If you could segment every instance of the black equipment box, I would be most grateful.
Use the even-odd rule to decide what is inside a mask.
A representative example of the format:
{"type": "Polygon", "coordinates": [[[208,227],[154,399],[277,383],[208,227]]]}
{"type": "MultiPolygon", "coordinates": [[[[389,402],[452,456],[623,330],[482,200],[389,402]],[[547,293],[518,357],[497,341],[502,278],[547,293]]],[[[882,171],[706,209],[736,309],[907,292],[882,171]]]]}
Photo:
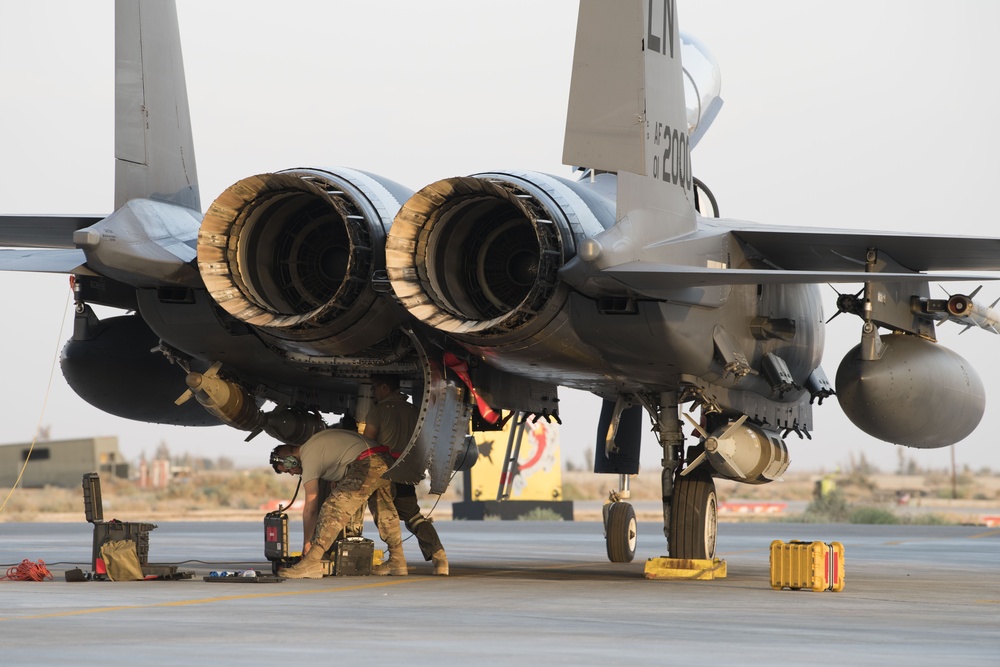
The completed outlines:
{"type": "Polygon", "coordinates": [[[271,512],[264,516],[265,539],[264,544],[264,557],[271,561],[288,557],[288,519],[287,514],[280,512],[271,512]]]}
{"type": "Polygon", "coordinates": [[[363,537],[346,537],[334,543],[333,552],[333,575],[338,576],[367,576],[372,574],[372,568],[374,552],[374,541],[363,537]]]}
{"type": "MultiPolygon", "coordinates": [[[[327,552],[323,561],[326,567],[326,576],[366,576],[372,574],[374,550],[374,541],[361,537],[344,537],[342,532],[340,537],[327,552]]],[[[301,556],[289,554],[288,515],[282,511],[275,511],[264,515],[264,556],[272,563],[272,574],[277,575],[279,569],[289,567],[299,562],[301,556]]]]}
{"type": "Polygon", "coordinates": [[[95,472],[83,474],[83,488],[86,520],[91,523],[98,523],[103,521],[103,507],[99,474],[95,472]]]}
{"type": "Polygon", "coordinates": [[[130,540],[135,543],[139,563],[145,570],[148,566],[149,532],[158,527],[154,524],[146,523],[123,522],[116,520],[103,522],[103,505],[100,478],[97,472],[83,474],[83,489],[86,520],[94,525],[92,556],[92,567],[95,578],[101,579],[106,577],[106,569],[100,553],[102,545],[111,541],[130,540]]]}
{"type": "Polygon", "coordinates": [[[149,542],[149,531],[157,528],[156,524],[113,521],[105,523],[94,523],[94,530],[92,560],[93,571],[99,576],[106,575],[103,561],[99,564],[101,547],[109,541],[128,540],[134,541],[140,566],[147,566],[148,562],[149,542]]]}
{"type": "Polygon", "coordinates": [[[280,568],[289,567],[298,562],[299,556],[290,556],[289,552],[288,531],[288,517],[286,513],[279,511],[267,513],[264,518],[264,556],[272,565],[272,574],[276,575],[280,568]]]}

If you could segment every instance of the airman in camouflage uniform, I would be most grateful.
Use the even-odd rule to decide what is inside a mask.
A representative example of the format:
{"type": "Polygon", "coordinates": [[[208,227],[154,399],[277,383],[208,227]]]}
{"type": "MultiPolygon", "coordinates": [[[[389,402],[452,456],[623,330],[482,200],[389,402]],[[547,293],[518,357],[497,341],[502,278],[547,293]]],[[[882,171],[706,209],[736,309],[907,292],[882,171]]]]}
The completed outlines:
{"type": "Polygon", "coordinates": [[[390,483],[382,478],[392,461],[387,449],[353,431],[329,429],[319,432],[302,445],[282,445],[272,450],[271,463],[276,472],[302,475],[305,492],[305,504],[303,510],[304,543],[302,560],[293,567],[279,570],[279,575],[290,578],[322,578],[324,571],[322,557],[351,518],[371,497],[375,496],[378,509],[377,527],[391,555],[380,573],[396,575],[408,574],[403,552],[398,516],[393,505],[390,483]],[[318,493],[320,479],[332,482],[332,489],[326,500],[320,505],[318,493]]]}
{"type": "MultiPolygon", "coordinates": [[[[393,456],[399,457],[404,451],[416,427],[419,414],[417,408],[407,401],[407,396],[399,391],[399,377],[392,375],[371,375],[371,382],[375,403],[365,417],[364,435],[369,438],[389,447],[393,456]]],[[[449,575],[449,565],[446,554],[437,532],[429,518],[422,515],[418,502],[414,485],[393,483],[390,490],[396,512],[407,528],[417,539],[424,559],[433,563],[435,575],[449,575]]],[[[379,508],[369,501],[370,511],[377,521],[381,520],[379,508]]]]}

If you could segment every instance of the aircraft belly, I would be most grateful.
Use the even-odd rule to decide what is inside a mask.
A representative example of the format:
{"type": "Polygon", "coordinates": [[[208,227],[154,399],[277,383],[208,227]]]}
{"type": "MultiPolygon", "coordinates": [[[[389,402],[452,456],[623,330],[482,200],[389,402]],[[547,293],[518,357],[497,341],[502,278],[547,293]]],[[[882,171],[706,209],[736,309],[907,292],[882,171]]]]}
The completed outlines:
{"type": "Polygon", "coordinates": [[[810,286],[780,285],[757,290],[757,286],[734,286],[725,304],[717,309],[665,302],[639,301],[631,313],[601,311],[598,301],[573,293],[564,308],[549,324],[530,337],[505,345],[465,345],[492,366],[511,373],[605,394],[654,388],[661,390],[677,389],[680,375],[698,376],[710,382],[768,395],[772,388],[761,375],[731,376],[718,356],[712,331],[720,325],[753,369],[759,369],[763,357],[770,352],[781,357],[800,386],[819,363],[819,346],[822,341],[822,323],[817,291],[810,286]],[[795,321],[795,333],[791,340],[774,339],[756,340],[748,326],[754,316],[795,321]]]}
{"type": "Polygon", "coordinates": [[[573,298],[570,303],[543,328],[529,337],[508,344],[491,346],[463,343],[464,347],[494,367],[513,374],[575,388],[592,389],[595,385],[618,384],[616,368],[607,363],[602,349],[581,337],[573,311],[573,298]]]}
{"type": "Polygon", "coordinates": [[[790,284],[786,285],[766,285],[762,286],[756,309],[756,316],[794,323],[794,336],[789,340],[770,338],[761,341],[759,354],[774,353],[780,356],[787,365],[796,381],[802,384],[812,371],[820,365],[825,339],[825,327],[819,286],[790,284]]]}
{"type": "Polygon", "coordinates": [[[708,317],[696,327],[687,326],[694,309],[684,306],[639,301],[635,314],[609,314],[598,309],[597,301],[573,293],[562,312],[543,329],[529,338],[503,346],[465,346],[492,366],[515,374],[551,381],[560,385],[608,394],[633,391],[652,386],[665,390],[677,388],[677,376],[691,368],[698,368],[701,374],[711,364],[712,354],[711,337],[701,333],[709,321],[708,317]]]}
{"type": "MultiPolygon", "coordinates": [[[[239,373],[244,382],[254,382],[260,378],[267,378],[267,385],[297,395],[308,403],[340,407],[345,399],[356,394],[356,384],[326,375],[306,372],[286,363],[257,337],[241,324],[236,322],[236,330],[225,327],[211,307],[210,298],[204,290],[193,290],[195,303],[165,303],[159,299],[156,290],[137,290],[139,309],[144,319],[158,336],[170,346],[192,357],[213,363],[219,361],[239,373]]],[[[178,368],[178,395],[184,388],[184,372],[178,368]]]]}

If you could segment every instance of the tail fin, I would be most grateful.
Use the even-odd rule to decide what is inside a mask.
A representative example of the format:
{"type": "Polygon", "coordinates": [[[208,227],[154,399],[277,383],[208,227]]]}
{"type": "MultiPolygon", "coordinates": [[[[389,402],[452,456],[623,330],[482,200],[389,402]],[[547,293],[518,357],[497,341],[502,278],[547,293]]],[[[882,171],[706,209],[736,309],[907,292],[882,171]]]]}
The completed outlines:
{"type": "Polygon", "coordinates": [[[115,209],[119,208],[131,199],[148,198],[177,204],[199,211],[201,209],[176,8],[173,1],[147,0],[116,0],[115,14],[116,56],[115,209]]]}
{"type": "Polygon", "coordinates": [[[691,171],[689,134],[676,0],[631,0],[624,2],[581,0],[563,156],[564,163],[619,173],[618,217],[646,218],[657,230],[656,236],[683,234],[694,229],[693,181],[691,171]]]}

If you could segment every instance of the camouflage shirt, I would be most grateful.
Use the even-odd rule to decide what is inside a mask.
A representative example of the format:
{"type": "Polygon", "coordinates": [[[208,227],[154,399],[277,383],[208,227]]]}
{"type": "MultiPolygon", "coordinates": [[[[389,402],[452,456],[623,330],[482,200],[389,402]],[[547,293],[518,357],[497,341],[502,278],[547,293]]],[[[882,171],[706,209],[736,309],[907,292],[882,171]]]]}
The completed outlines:
{"type": "Polygon", "coordinates": [[[341,429],[328,429],[316,433],[302,446],[299,454],[302,465],[302,477],[303,483],[318,479],[333,482],[341,480],[344,476],[346,467],[367,449],[377,446],[373,441],[355,432],[341,429]]]}
{"type": "Polygon", "coordinates": [[[416,407],[408,402],[405,394],[397,392],[374,404],[365,417],[366,426],[373,425],[378,428],[377,439],[379,443],[389,446],[392,453],[398,455],[404,451],[415,429],[418,418],[418,411],[416,407]]]}

